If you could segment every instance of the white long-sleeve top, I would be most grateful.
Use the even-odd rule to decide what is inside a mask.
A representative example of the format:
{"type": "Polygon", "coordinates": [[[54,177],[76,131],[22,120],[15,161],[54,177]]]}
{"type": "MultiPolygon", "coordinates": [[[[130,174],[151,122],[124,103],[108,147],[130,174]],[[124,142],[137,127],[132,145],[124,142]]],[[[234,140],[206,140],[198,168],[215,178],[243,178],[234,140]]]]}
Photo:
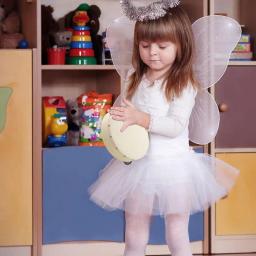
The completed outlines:
{"type": "Polygon", "coordinates": [[[154,153],[165,150],[169,151],[174,148],[176,151],[183,150],[181,151],[189,149],[188,130],[189,119],[194,105],[197,92],[190,84],[183,91],[180,97],[176,97],[170,102],[166,101],[165,93],[162,87],[162,80],[156,80],[153,85],[144,76],[139,86],[132,99],[133,104],[140,110],[150,114],[150,127],[149,127],[151,146],[150,150],[154,153]]]}

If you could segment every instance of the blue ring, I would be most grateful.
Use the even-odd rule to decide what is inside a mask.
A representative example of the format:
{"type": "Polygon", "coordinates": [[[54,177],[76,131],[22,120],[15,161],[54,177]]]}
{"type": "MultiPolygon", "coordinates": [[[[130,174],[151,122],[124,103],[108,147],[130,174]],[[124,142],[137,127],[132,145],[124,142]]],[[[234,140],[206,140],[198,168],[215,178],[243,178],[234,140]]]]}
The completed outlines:
{"type": "Polygon", "coordinates": [[[90,29],[90,27],[86,26],[73,26],[73,30],[80,31],[89,31],[90,29]]]}
{"type": "Polygon", "coordinates": [[[93,46],[92,42],[76,41],[72,41],[70,47],[72,48],[85,49],[89,49],[93,48],[93,46]]]}

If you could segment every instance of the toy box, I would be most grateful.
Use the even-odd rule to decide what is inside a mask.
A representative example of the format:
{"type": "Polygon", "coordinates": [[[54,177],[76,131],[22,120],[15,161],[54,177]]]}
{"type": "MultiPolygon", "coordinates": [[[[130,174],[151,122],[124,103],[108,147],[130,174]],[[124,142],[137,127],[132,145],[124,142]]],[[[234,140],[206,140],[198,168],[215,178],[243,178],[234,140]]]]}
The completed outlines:
{"type": "Polygon", "coordinates": [[[50,134],[51,136],[51,124],[52,118],[55,114],[59,114],[63,117],[67,117],[66,106],[66,104],[64,98],[60,96],[52,96],[48,97],[43,97],[43,107],[42,105],[43,113],[43,119],[42,117],[43,123],[43,144],[46,145],[47,145],[47,139],[50,134]]]}
{"type": "Polygon", "coordinates": [[[89,92],[82,95],[78,97],[78,105],[81,113],[80,120],[80,133],[79,144],[83,146],[104,146],[103,142],[100,136],[101,128],[101,123],[104,116],[108,111],[111,106],[112,102],[112,94],[99,94],[95,92],[89,92]]]}

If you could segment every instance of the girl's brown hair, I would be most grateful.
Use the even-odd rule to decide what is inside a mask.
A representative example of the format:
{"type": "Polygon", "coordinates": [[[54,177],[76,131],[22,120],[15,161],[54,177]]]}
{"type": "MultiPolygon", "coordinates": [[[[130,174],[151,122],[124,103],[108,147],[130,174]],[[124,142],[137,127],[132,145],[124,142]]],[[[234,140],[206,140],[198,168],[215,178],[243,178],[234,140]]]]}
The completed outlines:
{"type": "Polygon", "coordinates": [[[171,100],[173,96],[179,96],[184,88],[188,85],[189,81],[195,88],[197,85],[194,76],[192,67],[194,47],[194,40],[190,21],[185,11],[179,6],[171,9],[164,17],[154,20],[140,22],[136,22],[134,33],[134,41],[132,62],[135,72],[130,77],[130,82],[126,93],[127,98],[131,99],[142,79],[143,74],[147,71],[147,65],[143,63],[140,57],[139,50],[139,45],[140,41],[147,41],[151,42],[162,41],[170,41],[176,44],[177,48],[176,58],[167,74],[165,81],[167,81],[166,85],[164,89],[167,100],[171,100]]]}

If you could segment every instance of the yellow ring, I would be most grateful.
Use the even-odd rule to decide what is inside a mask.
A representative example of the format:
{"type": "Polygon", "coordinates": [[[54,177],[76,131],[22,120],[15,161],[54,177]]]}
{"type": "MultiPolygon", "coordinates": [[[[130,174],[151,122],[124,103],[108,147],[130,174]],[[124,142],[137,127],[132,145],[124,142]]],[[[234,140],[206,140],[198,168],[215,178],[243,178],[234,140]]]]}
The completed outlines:
{"type": "Polygon", "coordinates": [[[72,41],[80,41],[91,42],[91,36],[86,36],[88,35],[84,36],[72,36],[72,41]]]}

